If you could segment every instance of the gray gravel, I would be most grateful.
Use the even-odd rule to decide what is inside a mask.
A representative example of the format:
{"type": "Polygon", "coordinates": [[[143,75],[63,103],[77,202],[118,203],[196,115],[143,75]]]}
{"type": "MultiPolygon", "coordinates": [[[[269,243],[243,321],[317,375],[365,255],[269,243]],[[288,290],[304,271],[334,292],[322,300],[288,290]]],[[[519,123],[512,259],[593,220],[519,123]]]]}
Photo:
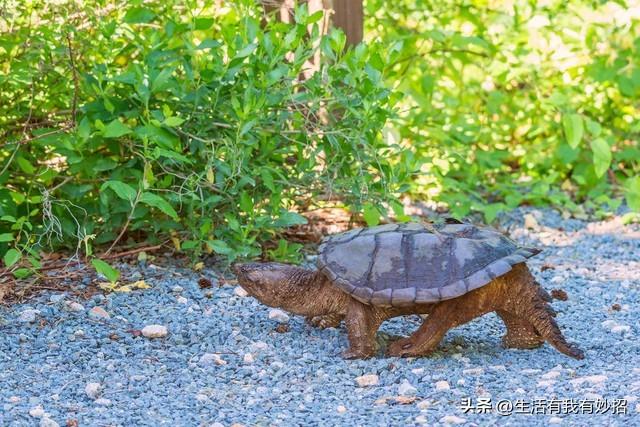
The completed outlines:
{"type": "MultiPolygon", "coordinates": [[[[135,269],[134,275],[146,279],[153,288],[80,300],[70,294],[43,294],[25,304],[0,309],[0,425],[63,425],[76,419],[80,425],[289,425],[434,425],[450,423],[469,425],[640,425],[640,226],[623,224],[619,218],[590,223],[563,219],[552,211],[523,210],[509,216],[504,225],[518,241],[544,248],[544,252],[530,261],[531,269],[548,291],[559,288],[568,292],[568,302],[554,301],[558,322],[571,341],[578,342],[587,358],[577,362],[562,355],[547,345],[537,350],[504,350],[499,345],[504,328],[493,313],[448,333],[436,355],[419,359],[390,359],[381,357],[365,361],[344,361],[338,356],[347,344],[345,328],[318,330],[306,325],[300,316],[269,315],[269,310],[230,285],[203,291],[197,284],[198,273],[149,265],[135,269]],[[551,404],[539,415],[464,412],[460,405],[469,397],[475,406],[480,398],[490,398],[494,408],[500,400],[533,402],[537,398],[584,401],[626,399],[626,415],[613,414],[611,408],[604,415],[551,414],[551,404]]],[[[418,316],[386,322],[379,337],[382,343],[390,335],[406,335],[420,324],[418,316]]],[[[576,412],[589,411],[588,406],[581,406],[576,412]]]]}

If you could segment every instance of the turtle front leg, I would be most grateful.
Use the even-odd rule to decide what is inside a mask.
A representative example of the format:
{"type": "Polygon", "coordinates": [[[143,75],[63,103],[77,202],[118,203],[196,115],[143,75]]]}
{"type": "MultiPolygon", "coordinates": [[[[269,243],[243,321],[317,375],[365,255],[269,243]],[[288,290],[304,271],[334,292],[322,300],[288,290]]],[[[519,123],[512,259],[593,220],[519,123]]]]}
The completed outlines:
{"type": "Polygon", "coordinates": [[[349,347],[342,355],[345,359],[360,359],[373,357],[377,351],[375,338],[377,330],[385,318],[380,311],[374,307],[364,304],[354,299],[349,302],[346,313],[345,322],[348,333],[349,347]]]}
{"type": "Polygon", "coordinates": [[[314,326],[322,329],[329,328],[336,328],[340,326],[341,321],[345,318],[345,314],[335,313],[332,313],[324,315],[318,316],[313,316],[307,317],[306,322],[314,326]]]}

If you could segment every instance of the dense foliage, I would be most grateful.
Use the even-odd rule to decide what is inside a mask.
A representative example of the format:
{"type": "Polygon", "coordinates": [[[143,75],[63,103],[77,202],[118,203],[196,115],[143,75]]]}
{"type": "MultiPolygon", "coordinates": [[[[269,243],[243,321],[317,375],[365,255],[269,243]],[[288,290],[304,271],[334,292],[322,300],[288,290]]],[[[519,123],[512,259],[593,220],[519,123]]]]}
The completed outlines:
{"type": "MultiPolygon", "coordinates": [[[[9,0],[0,6],[0,259],[19,278],[38,268],[38,252],[62,245],[92,257],[96,243],[104,249],[131,240],[167,241],[195,255],[212,251],[231,258],[264,255],[280,259],[295,258],[297,247],[279,238],[281,228],[304,221],[301,211],[337,201],[375,225],[387,208],[402,216],[401,195],[438,202],[459,217],[478,210],[491,222],[499,212],[524,204],[560,206],[574,215],[610,213],[624,199],[632,210],[640,211],[639,97],[640,93],[640,29],[638,11],[622,1],[607,3],[517,0],[512,2],[405,0],[366,0],[366,44],[344,51],[345,36],[337,30],[321,37],[322,16],[298,7],[293,25],[265,18],[257,1],[85,1],[9,0]],[[319,73],[310,74],[307,68],[321,56],[319,73]]],[[[94,267],[108,273],[109,267],[95,258],[94,267]]]]}
{"type": "MultiPolygon", "coordinates": [[[[298,212],[323,200],[339,199],[356,213],[366,209],[372,221],[378,219],[377,202],[390,199],[408,175],[389,163],[397,151],[382,140],[381,131],[390,113],[391,98],[380,73],[388,59],[375,47],[344,51],[345,35],[337,30],[320,37],[321,12],[309,16],[305,7],[297,9],[295,26],[271,20],[261,28],[262,9],[250,1],[223,2],[211,1],[204,7],[180,1],[136,2],[87,2],[81,7],[72,2],[16,1],[1,14],[0,64],[0,138],[0,258],[21,277],[38,265],[37,252],[45,245],[71,244],[90,256],[95,244],[123,243],[127,237],[150,240],[171,239],[176,246],[194,254],[211,250],[232,258],[260,256],[261,243],[274,238],[278,229],[305,221],[298,212]],[[314,55],[322,55],[322,68],[310,78],[301,78],[314,55]]],[[[295,248],[282,241],[270,254],[280,259],[295,256],[295,248]]]]}
{"type": "Polygon", "coordinates": [[[482,211],[489,222],[500,212],[524,204],[553,205],[579,216],[589,213],[604,214],[616,208],[624,195],[631,209],[640,210],[640,103],[640,17],[637,1],[604,2],[551,0],[538,2],[519,0],[506,2],[466,1],[400,0],[392,2],[369,0],[366,4],[367,40],[380,40],[401,56],[385,70],[390,86],[404,94],[400,119],[394,123],[395,138],[410,147],[423,164],[422,173],[414,183],[412,192],[445,204],[459,217],[473,210],[482,211]]]}

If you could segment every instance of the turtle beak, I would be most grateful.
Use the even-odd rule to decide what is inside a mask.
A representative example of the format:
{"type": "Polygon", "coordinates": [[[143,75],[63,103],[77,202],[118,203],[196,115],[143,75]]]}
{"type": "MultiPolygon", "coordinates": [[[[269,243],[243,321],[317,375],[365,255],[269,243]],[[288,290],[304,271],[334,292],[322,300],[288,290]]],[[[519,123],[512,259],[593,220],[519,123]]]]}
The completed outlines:
{"type": "Polygon", "coordinates": [[[239,263],[233,263],[231,266],[232,271],[233,271],[236,276],[240,274],[241,274],[242,270],[243,264],[239,263]]]}

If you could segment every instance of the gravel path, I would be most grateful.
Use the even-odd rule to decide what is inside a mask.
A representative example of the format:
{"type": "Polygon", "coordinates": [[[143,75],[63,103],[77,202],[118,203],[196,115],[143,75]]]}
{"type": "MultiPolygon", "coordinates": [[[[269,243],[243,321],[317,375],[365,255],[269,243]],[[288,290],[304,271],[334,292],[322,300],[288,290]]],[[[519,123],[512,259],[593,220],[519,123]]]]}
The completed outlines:
{"type": "MultiPolygon", "coordinates": [[[[547,290],[564,289],[569,300],[553,302],[561,326],[569,340],[577,342],[587,355],[583,361],[570,360],[547,345],[537,350],[503,350],[499,344],[504,328],[493,313],[449,332],[435,356],[418,359],[390,359],[381,357],[365,361],[343,361],[339,356],[347,342],[344,328],[319,330],[306,325],[302,318],[274,313],[231,286],[201,290],[194,272],[152,266],[140,267],[133,273],[146,280],[153,288],[80,300],[67,294],[42,294],[27,304],[0,308],[0,425],[94,425],[204,425],[208,426],[255,425],[434,425],[443,424],[486,425],[640,425],[640,226],[622,224],[620,218],[590,223],[563,219],[551,211],[528,210],[511,215],[505,225],[516,240],[544,248],[544,252],[530,261],[531,269],[547,290]],[[586,413],[607,410],[603,415],[580,415],[586,413]],[[620,410],[626,401],[626,415],[613,413],[620,410]],[[493,412],[484,413],[489,399],[493,412]]],[[[381,330],[380,341],[391,335],[405,335],[419,325],[418,316],[388,321],[381,330]]]]}

